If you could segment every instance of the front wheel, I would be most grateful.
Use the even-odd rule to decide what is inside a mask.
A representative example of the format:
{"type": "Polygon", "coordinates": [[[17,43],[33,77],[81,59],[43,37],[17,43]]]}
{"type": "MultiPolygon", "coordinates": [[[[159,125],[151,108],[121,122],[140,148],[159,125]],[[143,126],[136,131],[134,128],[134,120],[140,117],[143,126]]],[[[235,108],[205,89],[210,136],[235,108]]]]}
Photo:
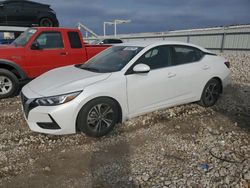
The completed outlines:
{"type": "Polygon", "coordinates": [[[203,90],[203,92],[200,100],[199,103],[201,106],[208,107],[213,106],[217,101],[219,97],[222,90],[222,86],[219,80],[215,79],[212,79],[208,81],[208,82],[205,86],[203,90]]]}
{"type": "Polygon", "coordinates": [[[89,136],[94,137],[100,137],[105,135],[112,131],[115,125],[118,121],[118,110],[117,103],[113,100],[109,98],[98,98],[92,100],[85,105],[81,110],[78,115],[77,122],[77,128],[89,136]]]}
{"type": "Polygon", "coordinates": [[[16,75],[9,71],[4,69],[0,69],[0,99],[9,97],[13,97],[17,92],[19,87],[18,80],[16,76],[16,75]]]}

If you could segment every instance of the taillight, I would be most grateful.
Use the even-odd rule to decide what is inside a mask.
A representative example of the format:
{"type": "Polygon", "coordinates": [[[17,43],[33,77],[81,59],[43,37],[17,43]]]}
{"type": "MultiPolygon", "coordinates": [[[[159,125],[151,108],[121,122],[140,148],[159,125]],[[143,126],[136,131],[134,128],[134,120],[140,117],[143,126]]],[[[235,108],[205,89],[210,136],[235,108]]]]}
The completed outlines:
{"type": "Polygon", "coordinates": [[[230,68],[230,62],[226,62],[224,64],[228,67],[226,68],[230,68]]]}

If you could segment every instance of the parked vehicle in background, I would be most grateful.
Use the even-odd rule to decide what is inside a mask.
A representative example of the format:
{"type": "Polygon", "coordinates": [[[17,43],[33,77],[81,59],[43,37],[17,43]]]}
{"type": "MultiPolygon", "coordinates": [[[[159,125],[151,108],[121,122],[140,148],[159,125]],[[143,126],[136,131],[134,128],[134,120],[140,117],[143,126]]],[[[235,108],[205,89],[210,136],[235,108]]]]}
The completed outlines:
{"type": "Polygon", "coordinates": [[[44,4],[39,3],[26,0],[8,0],[6,1],[1,1],[0,4],[0,25],[5,26],[21,26],[28,27],[35,26],[54,27],[58,27],[59,23],[57,19],[56,14],[54,10],[50,8],[50,5],[44,4]]]}
{"type": "Polygon", "coordinates": [[[105,39],[97,39],[91,42],[91,44],[117,44],[122,43],[124,42],[120,39],[114,38],[107,38],[105,39]]]}
{"type": "Polygon", "coordinates": [[[230,75],[229,64],[226,59],[216,56],[205,49],[198,46],[179,42],[166,42],[146,43],[131,43],[116,45],[106,50],[82,65],[64,67],[50,71],[32,81],[23,88],[21,95],[23,107],[26,119],[31,130],[38,132],[50,134],[68,134],[75,133],[79,131],[83,132],[90,136],[97,137],[103,136],[111,131],[117,123],[136,116],[156,110],[176,105],[198,101],[200,105],[207,107],[214,105],[223,91],[223,88],[230,82],[230,75]]]}
{"type": "MultiPolygon", "coordinates": [[[[21,84],[38,76],[45,72],[54,68],[69,65],[83,63],[103,50],[109,47],[108,45],[89,45],[85,45],[83,41],[81,33],[78,29],[43,27],[36,28],[29,28],[24,32],[10,45],[2,45],[0,48],[0,98],[10,97],[16,94],[21,84]]],[[[64,77],[69,75],[60,75],[64,77]]]]}
{"type": "Polygon", "coordinates": [[[20,27],[4,26],[0,26],[0,44],[9,44],[13,42],[18,36],[26,30],[28,29],[25,27],[20,27]]]}

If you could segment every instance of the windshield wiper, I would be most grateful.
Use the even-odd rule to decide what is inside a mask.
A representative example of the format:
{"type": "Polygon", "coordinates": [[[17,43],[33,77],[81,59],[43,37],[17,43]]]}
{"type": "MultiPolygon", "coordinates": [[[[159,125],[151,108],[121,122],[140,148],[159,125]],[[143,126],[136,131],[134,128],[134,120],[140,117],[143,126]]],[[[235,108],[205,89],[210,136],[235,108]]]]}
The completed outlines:
{"type": "Polygon", "coordinates": [[[96,68],[90,67],[82,67],[82,69],[87,70],[93,72],[100,72],[100,70],[96,68]]]}

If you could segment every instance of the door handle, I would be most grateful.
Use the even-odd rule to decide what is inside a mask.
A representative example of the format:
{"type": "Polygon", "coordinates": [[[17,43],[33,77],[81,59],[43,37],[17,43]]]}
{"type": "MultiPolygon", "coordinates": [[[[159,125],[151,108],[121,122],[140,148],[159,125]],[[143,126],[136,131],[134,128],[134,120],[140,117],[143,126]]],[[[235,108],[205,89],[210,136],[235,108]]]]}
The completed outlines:
{"type": "Polygon", "coordinates": [[[207,70],[211,68],[207,65],[205,65],[201,68],[204,70],[207,70]]]}
{"type": "Polygon", "coordinates": [[[168,78],[171,78],[176,76],[176,74],[174,73],[168,73],[168,78]]]}
{"type": "Polygon", "coordinates": [[[60,54],[61,56],[65,56],[68,55],[68,52],[61,52],[60,54]]]}

